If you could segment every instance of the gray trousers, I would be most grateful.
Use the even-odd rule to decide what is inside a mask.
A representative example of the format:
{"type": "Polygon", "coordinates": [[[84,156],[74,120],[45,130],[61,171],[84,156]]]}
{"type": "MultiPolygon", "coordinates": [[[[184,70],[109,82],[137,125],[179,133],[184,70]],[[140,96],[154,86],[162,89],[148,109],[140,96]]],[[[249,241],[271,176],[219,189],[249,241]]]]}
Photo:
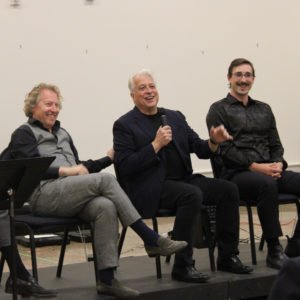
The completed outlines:
{"type": "Polygon", "coordinates": [[[52,180],[42,181],[40,185],[31,196],[29,202],[34,213],[41,216],[60,216],[67,217],[78,216],[84,220],[93,223],[95,234],[94,239],[98,265],[99,270],[118,266],[118,253],[117,249],[118,233],[118,216],[123,226],[128,226],[141,218],[129,199],[118,183],[115,177],[108,173],[94,173],[92,174],[62,177],[52,180]]]}

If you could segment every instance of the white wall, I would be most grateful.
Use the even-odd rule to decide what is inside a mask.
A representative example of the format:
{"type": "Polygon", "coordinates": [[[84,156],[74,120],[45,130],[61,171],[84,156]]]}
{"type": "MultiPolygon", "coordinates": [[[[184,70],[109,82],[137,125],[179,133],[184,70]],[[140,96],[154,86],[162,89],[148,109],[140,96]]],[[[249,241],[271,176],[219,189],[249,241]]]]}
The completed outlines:
{"type": "MultiPolygon", "coordinates": [[[[0,0],[0,89],[1,93],[0,146],[1,151],[7,145],[12,131],[26,120],[22,110],[24,97],[35,84],[43,81],[59,85],[64,97],[63,109],[59,119],[72,136],[82,159],[102,157],[112,144],[112,127],[114,120],[133,107],[127,87],[128,75],[144,67],[152,68],[157,77],[161,106],[181,110],[186,116],[190,124],[204,139],[208,136],[204,118],[211,103],[224,97],[228,91],[226,78],[227,68],[233,58],[242,57],[250,59],[256,68],[257,78],[251,93],[254,98],[268,102],[272,106],[285,150],[285,157],[290,164],[294,165],[299,163],[300,135],[298,131],[300,62],[300,17],[300,0],[116,0],[19,0],[20,7],[10,7],[11,0],[0,0]]],[[[210,169],[209,162],[193,159],[194,170],[203,171],[210,169]]]]}

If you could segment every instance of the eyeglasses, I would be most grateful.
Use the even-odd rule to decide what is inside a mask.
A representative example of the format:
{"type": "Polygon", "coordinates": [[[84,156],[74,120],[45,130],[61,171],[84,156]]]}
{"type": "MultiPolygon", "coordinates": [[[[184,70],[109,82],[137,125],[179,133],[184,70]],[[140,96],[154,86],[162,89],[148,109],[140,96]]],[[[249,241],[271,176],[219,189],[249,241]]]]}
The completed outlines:
{"type": "Polygon", "coordinates": [[[252,73],[248,72],[243,74],[242,72],[235,72],[237,73],[233,73],[233,74],[236,78],[241,79],[244,77],[246,78],[244,79],[253,79],[255,77],[252,73]]]}

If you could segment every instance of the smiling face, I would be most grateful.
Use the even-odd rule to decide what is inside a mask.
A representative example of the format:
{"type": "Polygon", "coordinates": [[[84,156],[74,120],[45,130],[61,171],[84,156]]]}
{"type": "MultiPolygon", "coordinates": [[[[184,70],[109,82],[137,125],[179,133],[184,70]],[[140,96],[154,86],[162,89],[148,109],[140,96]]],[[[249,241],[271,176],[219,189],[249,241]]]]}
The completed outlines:
{"type": "Polygon", "coordinates": [[[248,97],[248,94],[254,82],[254,76],[252,67],[248,64],[243,64],[238,66],[237,66],[232,69],[232,76],[228,75],[228,80],[230,84],[230,94],[242,102],[245,97],[248,97]]]}
{"type": "Polygon", "coordinates": [[[131,93],[131,96],[137,108],[143,113],[148,115],[152,115],[157,113],[157,106],[159,99],[158,91],[157,90],[154,81],[151,76],[144,74],[140,74],[134,77],[134,92],[131,93]]]}
{"type": "Polygon", "coordinates": [[[55,122],[56,121],[60,110],[59,105],[59,101],[57,95],[54,91],[47,89],[42,89],[39,95],[39,100],[36,106],[35,106],[31,109],[32,111],[32,117],[35,119],[40,121],[46,129],[47,129],[51,132],[55,122]]]}

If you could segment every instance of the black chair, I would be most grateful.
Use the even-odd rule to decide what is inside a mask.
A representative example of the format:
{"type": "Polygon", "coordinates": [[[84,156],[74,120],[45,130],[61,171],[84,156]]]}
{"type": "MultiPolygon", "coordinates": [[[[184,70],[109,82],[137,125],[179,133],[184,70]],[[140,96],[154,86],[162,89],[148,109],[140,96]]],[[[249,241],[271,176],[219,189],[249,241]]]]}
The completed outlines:
{"type": "MultiPolygon", "coordinates": [[[[206,209],[201,210],[200,217],[200,221],[201,225],[198,232],[197,240],[197,248],[208,248],[211,270],[214,271],[216,270],[214,256],[215,241],[214,237],[215,223],[215,211],[213,208],[216,206],[211,206],[206,209]]],[[[153,230],[158,233],[158,225],[157,218],[162,217],[174,217],[176,212],[166,209],[159,209],[156,215],[152,218],[153,230]]],[[[120,258],[121,253],[127,230],[127,227],[123,227],[120,237],[118,247],[118,253],[120,258]]],[[[156,269],[157,279],[160,279],[162,276],[161,271],[161,267],[160,256],[156,256],[156,269]]],[[[116,177],[122,187],[122,182],[120,177],[119,172],[114,164],[114,169],[116,177]]],[[[166,257],[166,262],[170,262],[170,257],[166,257]]]]}
{"type": "MultiPolygon", "coordinates": [[[[12,266],[10,272],[13,285],[13,300],[17,299],[18,290],[17,286],[16,269],[16,263],[15,259],[16,255],[15,232],[15,208],[19,208],[22,207],[27,198],[38,184],[44,173],[55,158],[53,157],[47,157],[29,158],[13,160],[4,160],[7,150],[0,154],[0,173],[1,177],[0,186],[0,210],[8,210],[9,220],[9,226],[12,257],[12,266]]],[[[2,255],[1,256],[2,262],[1,264],[3,269],[4,260],[2,255]]],[[[4,219],[5,221],[5,213],[3,213],[4,219]]]]}
{"type": "MultiPolygon", "coordinates": [[[[31,253],[32,270],[33,276],[38,282],[38,276],[36,254],[36,245],[34,235],[43,234],[63,233],[59,261],[57,270],[56,277],[61,277],[65,251],[68,243],[68,235],[70,231],[75,231],[79,228],[84,229],[90,229],[92,239],[93,258],[89,260],[94,260],[94,263],[96,282],[98,278],[97,264],[93,239],[94,234],[92,225],[76,217],[42,217],[36,216],[29,212],[25,209],[16,210],[15,221],[15,236],[20,236],[29,235],[29,242],[31,253]]],[[[1,281],[4,263],[4,261],[1,257],[0,264],[0,283],[1,281]]]]}
{"type": "MultiPolygon", "coordinates": [[[[255,244],[255,239],[253,221],[252,207],[256,207],[257,205],[254,199],[240,199],[240,206],[242,206],[246,207],[248,216],[249,229],[250,243],[251,250],[252,264],[255,265],[257,264],[255,244]]],[[[296,204],[297,210],[298,212],[300,208],[299,200],[297,196],[292,194],[279,193],[278,196],[278,203],[279,205],[290,204],[296,204]]],[[[209,161],[211,161],[212,171],[213,169],[213,174],[215,178],[220,178],[220,174],[222,166],[221,159],[220,162],[217,158],[213,158],[209,161]]],[[[260,240],[259,249],[261,251],[263,250],[264,242],[265,240],[263,235],[262,235],[260,240]]]]}

